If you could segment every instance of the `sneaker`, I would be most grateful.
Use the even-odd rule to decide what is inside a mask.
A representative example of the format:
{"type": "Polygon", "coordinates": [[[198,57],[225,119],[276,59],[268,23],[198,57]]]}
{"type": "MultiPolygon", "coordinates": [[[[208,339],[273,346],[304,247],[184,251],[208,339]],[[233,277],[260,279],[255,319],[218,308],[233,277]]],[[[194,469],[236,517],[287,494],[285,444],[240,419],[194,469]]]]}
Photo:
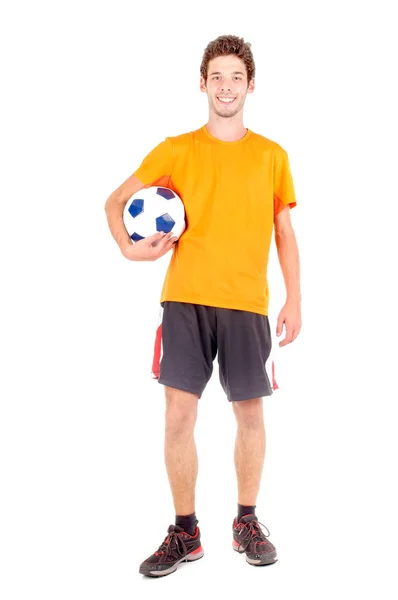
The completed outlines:
{"type": "Polygon", "coordinates": [[[267,538],[270,534],[266,526],[259,522],[257,516],[252,514],[243,516],[238,524],[236,516],[233,523],[233,549],[240,553],[246,553],[246,561],[250,564],[257,566],[271,564],[277,561],[277,552],[274,546],[267,538]],[[269,535],[265,535],[260,526],[261,524],[267,531],[269,535]]]}
{"type": "Polygon", "coordinates": [[[200,559],[204,554],[200,539],[200,530],[197,526],[194,535],[189,534],[182,528],[175,525],[170,525],[168,529],[168,534],[165,539],[156,552],[149,557],[140,565],[139,572],[144,575],[151,577],[156,577],[168,575],[176,571],[179,564],[184,561],[188,562],[200,559]]]}

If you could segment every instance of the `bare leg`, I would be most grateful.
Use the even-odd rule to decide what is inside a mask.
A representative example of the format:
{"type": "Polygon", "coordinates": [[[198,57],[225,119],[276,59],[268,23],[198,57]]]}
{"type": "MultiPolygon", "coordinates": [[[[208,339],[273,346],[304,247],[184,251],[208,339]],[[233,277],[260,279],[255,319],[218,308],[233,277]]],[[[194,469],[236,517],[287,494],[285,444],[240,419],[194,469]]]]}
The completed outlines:
{"type": "Polygon", "coordinates": [[[196,447],[194,439],[194,428],[197,416],[198,396],[181,390],[165,386],[166,404],[165,431],[165,461],[176,514],[181,515],[187,515],[195,512],[195,489],[198,470],[198,461],[196,447]]]}
{"type": "Polygon", "coordinates": [[[234,456],[238,488],[238,503],[245,505],[252,506],[256,505],[257,496],[259,491],[264,460],[266,443],[263,413],[263,403],[262,398],[258,398],[249,400],[232,402],[234,412],[237,422],[237,431],[234,456]]]}

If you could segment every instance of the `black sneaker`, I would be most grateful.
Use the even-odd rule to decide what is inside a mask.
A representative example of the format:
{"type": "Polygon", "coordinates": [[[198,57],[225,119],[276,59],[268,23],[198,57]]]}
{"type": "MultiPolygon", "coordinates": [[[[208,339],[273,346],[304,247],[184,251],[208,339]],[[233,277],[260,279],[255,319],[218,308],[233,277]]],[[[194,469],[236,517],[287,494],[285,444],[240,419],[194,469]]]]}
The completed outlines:
{"type": "Polygon", "coordinates": [[[257,516],[252,514],[243,516],[238,524],[236,516],[233,523],[233,549],[240,553],[246,553],[246,560],[249,564],[257,566],[271,564],[277,561],[277,552],[274,546],[267,538],[270,534],[268,530],[266,526],[259,522],[257,516]],[[262,525],[268,532],[267,537],[259,526],[262,525]]]}
{"type": "Polygon", "coordinates": [[[200,539],[200,532],[199,527],[196,527],[195,534],[191,536],[182,528],[176,525],[170,525],[168,529],[168,534],[163,542],[159,547],[157,551],[148,558],[140,565],[139,572],[144,575],[152,577],[164,576],[172,573],[177,570],[178,565],[184,561],[188,562],[200,559],[204,554],[200,539]]]}

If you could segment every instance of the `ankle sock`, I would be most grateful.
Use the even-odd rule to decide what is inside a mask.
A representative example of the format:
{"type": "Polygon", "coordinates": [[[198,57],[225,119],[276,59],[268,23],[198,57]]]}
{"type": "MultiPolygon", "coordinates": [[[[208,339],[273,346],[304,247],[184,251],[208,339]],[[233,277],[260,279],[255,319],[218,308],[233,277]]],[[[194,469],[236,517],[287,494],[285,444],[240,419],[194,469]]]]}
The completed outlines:
{"type": "Polygon", "coordinates": [[[256,505],[252,506],[242,505],[238,503],[238,511],[237,522],[239,522],[242,517],[249,514],[255,514],[256,505]]]}
{"type": "Polygon", "coordinates": [[[185,531],[191,535],[194,535],[198,521],[195,512],[189,515],[176,515],[175,524],[180,527],[182,527],[185,531]]]}

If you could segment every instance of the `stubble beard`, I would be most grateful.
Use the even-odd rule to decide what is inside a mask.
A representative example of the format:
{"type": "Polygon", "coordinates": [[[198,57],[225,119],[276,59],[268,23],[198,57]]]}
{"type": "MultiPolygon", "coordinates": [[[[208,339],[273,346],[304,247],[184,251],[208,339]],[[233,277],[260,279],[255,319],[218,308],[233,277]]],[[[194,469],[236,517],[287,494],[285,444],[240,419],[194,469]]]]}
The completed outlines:
{"type": "Polygon", "coordinates": [[[230,112],[228,108],[226,106],[225,111],[225,112],[221,110],[218,109],[216,105],[217,100],[213,101],[212,102],[213,109],[216,115],[223,118],[231,118],[235,116],[240,110],[242,110],[244,104],[245,98],[243,98],[239,103],[235,109],[234,111],[230,112]]]}

